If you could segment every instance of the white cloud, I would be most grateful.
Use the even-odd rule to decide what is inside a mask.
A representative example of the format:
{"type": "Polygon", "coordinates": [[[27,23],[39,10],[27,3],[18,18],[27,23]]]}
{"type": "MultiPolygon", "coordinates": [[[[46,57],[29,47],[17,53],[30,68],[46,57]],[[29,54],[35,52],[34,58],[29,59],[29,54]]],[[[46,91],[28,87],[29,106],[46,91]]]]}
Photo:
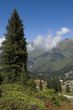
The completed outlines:
{"type": "MultiPolygon", "coordinates": [[[[29,43],[27,46],[28,53],[30,51],[32,51],[36,48],[40,48],[44,49],[44,51],[50,50],[53,49],[53,48],[58,46],[58,44],[62,39],[63,35],[69,33],[73,33],[73,31],[70,29],[66,27],[62,27],[61,29],[57,31],[55,36],[52,35],[54,34],[48,34],[47,36],[43,36],[41,35],[37,36],[35,40],[34,39],[33,43],[29,43]]],[[[3,37],[1,38],[0,39],[0,45],[1,47],[1,43],[6,39],[3,37]]]]}
{"type": "Polygon", "coordinates": [[[36,48],[40,48],[44,49],[44,51],[50,50],[53,49],[53,48],[58,46],[58,42],[59,44],[62,39],[63,35],[67,34],[68,33],[72,33],[72,30],[66,27],[64,27],[62,28],[56,32],[56,35],[54,36],[51,34],[50,34],[47,36],[40,36],[42,35],[37,36],[35,40],[34,39],[33,43],[28,45],[27,47],[28,51],[32,51],[36,48]]]}
{"type": "Polygon", "coordinates": [[[2,43],[5,39],[6,38],[2,37],[0,39],[0,45],[1,47],[2,43]]]}
{"type": "Polygon", "coordinates": [[[57,30],[57,35],[60,36],[64,35],[65,34],[70,33],[72,30],[66,27],[61,28],[58,32],[57,30]]]}
{"type": "Polygon", "coordinates": [[[56,47],[59,42],[61,41],[61,37],[59,36],[52,37],[54,36],[50,35],[46,36],[48,37],[40,36],[36,36],[38,37],[34,40],[33,44],[29,44],[28,47],[28,51],[31,51],[35,49],[36,48],[40,48],[44,49],[44,51],[50,50],[55,47],[56,47]]]}

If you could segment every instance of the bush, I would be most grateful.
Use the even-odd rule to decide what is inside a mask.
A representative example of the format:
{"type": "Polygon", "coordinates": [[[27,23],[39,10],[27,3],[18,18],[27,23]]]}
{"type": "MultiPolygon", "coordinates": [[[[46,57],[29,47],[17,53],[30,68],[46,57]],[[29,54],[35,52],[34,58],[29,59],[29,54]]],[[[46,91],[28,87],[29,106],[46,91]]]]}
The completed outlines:
{"type": "Polygon", "coordinates": [[[61,103],[60,100],[55,100],[54,103],[54,105],[59,107],[60,105],[61,107],[61,103]]]}
{"type": "Polygon", "coordinates": [[[59,99],[62,101],[67,101],[69,100],[65,97],[61,95],[59,95],[58,98],[59,99]]]}
{"type": "MultiPolygon", "coordinates": [[[[1,87],[3,91],[3,93],[1,94],[3,94],[1,98],[0,99],[0,110],[31,110],[32,106],[35,105],[36,105],[37,109],[40,110],[45,110],[45,106],[44,102],[34,97],[35,92],[34,94],[33,92],[30,96],[30,93],[27,93],[27,89],[23,89],[25,88],[21,86],[16,84],[4,84],[2,85],[1,86],[1,87]]],[[[30,91],[32,92],[31,89],[30,91]]]]}
{"type": "Polygon", "coordinates": [[[0,100],[0,110],[27,110],[28,106],[27,103],[22,102],[18,100],[16,101],[17,100],[13,100],[6,98],[5,100],[5,98],[2,100],[0,100]]]}
{"type": "Polygon", "coordinates": [[[37,110],[46,110],[47,107],[49,110],[49,106],[50,108],[53,107],[59,107],[60,106],[62,102],[67,102],[67,99],[66,98],[62,96],[58,96],[57,93],[56,95],[54,90],[52,90],[48,89],[44,91],[40,91],[36,92],[31,90],[28,85],[27,88],[17,84],[2,84],[1,86],[0,84],[1,89],[1,93],[0,104],[0,110],[32,110],[33,108],[37,108],[37,110]]]}

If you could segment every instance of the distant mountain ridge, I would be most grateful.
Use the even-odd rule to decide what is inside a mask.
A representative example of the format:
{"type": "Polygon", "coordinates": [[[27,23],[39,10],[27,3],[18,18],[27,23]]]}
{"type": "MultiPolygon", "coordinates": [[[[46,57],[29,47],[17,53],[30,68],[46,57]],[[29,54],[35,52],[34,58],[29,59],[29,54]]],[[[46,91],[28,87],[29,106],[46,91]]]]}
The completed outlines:
{"type": "Polygon", "coordinates": [[[62,41],[61,41],[56,48],[53,48],[52,50],[44,52],[44,50],[39,48],[37,48],[34,50],[30,52],[29,51],[28,64],[28,69],[32,72],[36,74],[52,75],[59,74],[64,74],[69,71],[71,70],[73,66],[72,67],[73,63],[73,39],[66,39],[62,41]],[[70,70],[69,69],[70,67],[70,70]]]}

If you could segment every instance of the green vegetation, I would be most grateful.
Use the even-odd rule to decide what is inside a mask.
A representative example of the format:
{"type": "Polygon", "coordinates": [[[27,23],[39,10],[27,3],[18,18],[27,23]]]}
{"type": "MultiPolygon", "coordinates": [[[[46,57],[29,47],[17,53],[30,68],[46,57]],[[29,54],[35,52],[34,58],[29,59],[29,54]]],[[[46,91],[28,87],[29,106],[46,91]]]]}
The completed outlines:
{"type": "Polygon", "coordinates": [[[0,110],[34,110],[31,108],[36,107],[37,109],[38,110],[44,110],[49,109],[48,107],[50,106],[56,108],[56,107],[60,107],[63,102],[68,100],[62,96],[57,96],[59,95],[55,94],[55,91],[50,89],[51,90],[47,89],[46,91],[40,91],[36,92],[38,91],[33,91],[26,86],[24,87],[21,85],[15,84],[11,83],[13,84],[2,84],[0,87],[2,91],[2,94],[0,100],[0,110]]]}
{"type": "Polygon", "coordinates": [[[70,93],[70,89],[69,85],[66,85],[66,93],[70,93]]]}
{"type": "Polygon", "coordinates": [[[61,92],[62,92],[61,83],[59,79],[60,78],[50,78],[52,79],[48,79],[47,84],[47,88],[52,89],[54,89],[56,93],[61,92]]]}
{"type": "Polygon", "coordinates": [[[43,90],[43,88],[41,80],[40,79],[39,88],[41,90],[43,90]]]}
{"type": "Polygon", "coordinates": [[[2,93],[2,97],[0,99],[0,110],[30,110],[33,105],[37,105],[38,110],[44,110],[44,105],[43,101],[40,100],[34,97],[33,91],[28,91],[28,88],[27,90],[25,86],[25,88],[17,84],[3,84],[2,86],[1,84],[2,93]]]}
{"type": "MultiPolygon", "coordinates": [[[[60,109],[64,102],[65,103],[70,104],[70,102],[65,97],[61,96],[58,95],[59,92],[63,92],[61,90],[61,85],[59,79],[55,78],[51,80],[50,79],[50,83],[47,83],[47,87],[44,91],[43,86],[41,80],[40,81],[39,88],[41,88],[37,91],[36,87],[36,83],[35,83],[34,79],[32,79],[28,71],[27,66],[27,59],[28,57],[26,45],[26,40],[24,37],[24,30],[22,22],[16,10],[14,10],[12,14],[10,19],[9,19],[7,28],[5,36],[5,40],[2,44],[2,46],[1,48],[3,49],[1,55],[1,60],[0,77],[0,110],[58,110],[56,109],[60,110],[60,109]]],[[[64,110],[68,110],[66,109],[61,109],[64,110]]],[[[42,81],[44,82],[43,79],[42,81]]]]}

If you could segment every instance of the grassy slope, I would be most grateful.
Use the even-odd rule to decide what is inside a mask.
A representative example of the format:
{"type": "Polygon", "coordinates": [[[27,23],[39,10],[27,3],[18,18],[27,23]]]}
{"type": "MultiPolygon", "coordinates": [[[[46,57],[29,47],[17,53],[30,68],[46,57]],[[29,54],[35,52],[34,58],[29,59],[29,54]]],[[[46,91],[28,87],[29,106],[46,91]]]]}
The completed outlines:
{"type": "Polygon", "coordinates": [[[34,94],[28,90],[24,89],[22,86],[15,84],[5,84],[1,86],[2,90],[2,96],[0,100],[0,110],[11,110],[11,106],[12,104],[14,108],[17,108],[12,110],[29,110],[29,107],[30,109],[32,105],[36,104],[38,106],[38,110],[44,110],[44,106],[43,101],[41,101],[38,99],[34,97],[35,96],[31,94],[34,94]]]}
{"type": "Polygon", "coordinates": [[[53,90],[47,90],[43,92],[42,91],[36,92],[34,92],[26,88],[26,89],[23,87],[17,84],[4,84],[0,86],[2,90],[2,95],[0,99],[0,110],[33,110],[31,109],[34,104],[35,108],[37,105],[37,110],[50,110],[48,109],[53,110],[72,110],[71,107],[72,109],[70,102],[67,101],[67,99],[61,96],[59,96],[56,94],[55,94],[53,90]],[[66,109],[67,108],[69,109],[66,109]]]}

